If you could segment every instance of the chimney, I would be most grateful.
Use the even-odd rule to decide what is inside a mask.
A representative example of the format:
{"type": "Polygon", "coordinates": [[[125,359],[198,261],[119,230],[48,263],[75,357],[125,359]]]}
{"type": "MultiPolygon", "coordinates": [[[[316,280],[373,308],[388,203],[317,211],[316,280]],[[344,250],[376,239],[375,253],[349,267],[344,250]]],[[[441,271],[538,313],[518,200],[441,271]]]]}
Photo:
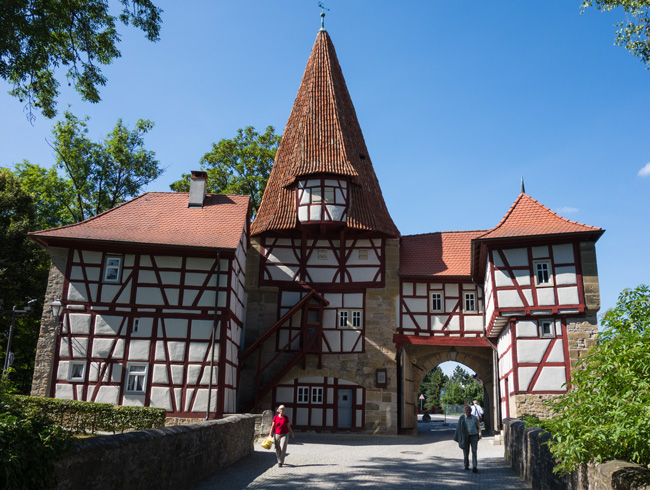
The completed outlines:
{"type": "Polygon", "coordinates": [[[188,208],[202,208],[204,203],[206,184],[207,176],[207,172],[203,171],[191,171],[191,177],[188,208]]]}

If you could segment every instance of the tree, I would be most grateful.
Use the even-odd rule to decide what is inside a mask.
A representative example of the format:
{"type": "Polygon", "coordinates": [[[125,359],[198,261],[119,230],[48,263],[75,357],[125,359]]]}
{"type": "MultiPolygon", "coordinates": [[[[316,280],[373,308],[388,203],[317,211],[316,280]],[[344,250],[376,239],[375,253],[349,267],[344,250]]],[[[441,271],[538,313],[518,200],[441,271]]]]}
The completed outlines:
{"type": "Polygon", "coordinates": [[[443,387],[448,380],[448,378],[442,371],[439,366],[427,374],[420,385],[419,392],[420,393],[425,395],[425,406],[430,407],[439,407],[441,404],[440,394],[443,387]]]}
{"type": "MultiPolygon", "coordinates": [[[[0,309],[6,312],[0,316],[0,358],[3,363],[6,355],[7,338],[10,325],[10,312],[14,305],[23,308],[29,298],[42,298],[44,294],[48,275],[48,258],[43,250],[26,237],[26,233],[34,228],[36,220],[33,201],[30,195],[22,188],[18,179],[9,170],[0,168],[0,298],[2,302],[0,309]]],[[[20,392],[28,394],[31,384],[39,326],[40,313],[43,305],[41,300],[31,316],[16,316],[12,346],[14,357],[12,380],[20,392]]]]}
{"type": "Polygon", "coordinates": [[[552,417],[544,422],[544,426],[553,436],[549,446],[557,462],[555,472],[566,473],[575,469],[579,464],[617,459],[640,464],[644,466],[650,463],[650,425],[648,421],[650,417],[650,288],[644,285],[632,290],[624,290],[620,295],[616,306],[605,313],[600,323],[605,328],[599,335],[597,344],[582,361],[572,375],[571,390],[547,403],[552,417]]]}
{"type": "MultiPolygon", "coordinates": [[[[200,161],[201,169],[207,171],[208,176],[207,180],[206,191],[212,193],[239,194],[250,195],[253,216],[260,205],[263,193],[267,183],[281,137],[276,135],[272,126],[267,127],[265,133],[261,135],[255,131],[254,127],[250,126],[243,129],[237,129],[237,135],[232,139],[222,139],[217,143],[212,143],[212,150],[204,155],[200,161]]],[[[180,192],[188,192],[190,184],[190,174],[183,174],[182,179],[171,184],[171,189],[180,192]]]]}
{"type": "Polygon", "coordinates": [[[154,151],[145,150],[143,137],[155,125],[149,120],[137,120],[135,130],[129,130],[120,119],[103,143],[95,143],[88,138],[87,118],[81,120],[66,110],[63,120],[57,122],[53,130],[54,140],[52,146],[56,155],[56,167],[64,171],[66,177],[60,177],[54,168],[48,169],[26,162],[16,165],[17,174],[24,186],[34,197],[39,211],[37,221],[46,227],[78,222],[108,210],[140,193],[143,187],[163,173],[154,151]]]}
{"type": "Polygon", "coordinates": [[[624,47],[634,55],[641,59],[641,60],[650,70],[650,2],[647,0],[583,0],[582,7],[583,11],[588,8],[592,7],[600,11],[611,11],[618,7],[622,8],[626,14],[626,20],[616,25],[620,27],[616,36],[616,44],[624,47]]]}
{"type": "Polygon", "coordinates": [[[443,404],[454,404],[459,405],[463,404],[468,400],[472,400],[476,399],[482,402],[483,398],[483,389],[481,384],[459,365],[455,369],[445,386],[445,392],[442,398],[443,404]]]}
{"type": "MultiPolygon", "coordinates": [[[[9,93],[27,104],[29,117],[33,119],[32,108],[40,109],[45,117],[52,118],[56,115],[56,100],[59,94],[59,83],[54,72],[61,66],[69,67],[65,76],[86,101],[100,102],[98,87],[106,84],[106,79],[102,74],[99,65],[108,65],[121,56],[117,46],[120,41],[120,36],[116,28],[117,17],[109,13],[109,2],[105,0],[73,0],[61,2],[38,0],[7,0],[2,2],[2,13],[0,17],[0,76],[14,87],[9,93]]],[[[118,19],[126,25],[131,24],[144,32],[148,40],[154,42],[159,39],[162,10],[156,7],[151,0],[118,0],[122,7],[118,19]]]]}

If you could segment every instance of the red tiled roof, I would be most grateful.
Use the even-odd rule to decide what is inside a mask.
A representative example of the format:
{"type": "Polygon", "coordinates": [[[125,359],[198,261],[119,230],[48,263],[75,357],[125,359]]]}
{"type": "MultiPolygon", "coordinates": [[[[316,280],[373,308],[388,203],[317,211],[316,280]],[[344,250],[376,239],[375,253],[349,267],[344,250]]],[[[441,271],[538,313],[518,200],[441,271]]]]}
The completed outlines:
{"type": "Polygon", "coordinates": [[[173,193],[149,192],[101,214],[80,223],[52,229],[30,233],[29,235],[41,243],[54,243],[61,240],[85,240],[190,247],[236,249],[247,221],[250,196],[230,195],[206,195],[203,208],[188,208],[188,193],[173,193]]]}
{"type": "Polygon", "coordinates": [[[559,234],[593,232],[602,233],[603,229],[586,225],[563,218],[526,194],[522,192],[498,225],[478,238],[481,240],[488,239],[559,234]]]}
{"type": "Polygon", "coordinates": [[[260,207],[251,228],[252,235],[269,231],[292,229],[298,224],[293,183],[300,177],[316,174],[330,174],[351,178],[350,206],[346,226],[353,229],[378,231],[392,236],[399,236],[399,232],[391,219],[381,193],[357,118],[331,39],[326,31],[321,30],[318,34],[304,73],[301,84],[282,138],[260,207]]]}
{"type": "Polygon", "coordinates": [[[399,274],[403,276],[469,276],[471,268],[471,241],[486,232],[478,231],[443,232],[418,235],[403,236],[400,250],[400,267],[399,274]]]}

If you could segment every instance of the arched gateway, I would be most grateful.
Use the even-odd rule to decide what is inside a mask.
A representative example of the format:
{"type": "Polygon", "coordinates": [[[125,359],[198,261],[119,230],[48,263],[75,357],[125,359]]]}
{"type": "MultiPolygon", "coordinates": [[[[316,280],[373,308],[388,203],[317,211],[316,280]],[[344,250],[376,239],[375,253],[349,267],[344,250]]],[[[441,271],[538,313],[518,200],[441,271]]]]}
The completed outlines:
{"type": "MultiPolygon", "coordinates": [[[[529,413],[543,414],[542,399],[565,391],[575,361],[596,335],[596,314],[599,304],[595,243],[604,230],[563,219],[522,191],[501,222],[491,229],[401,236],[388,211],[328,32],[319,30],[258,213],[248,229],[246,197],[205,195],[205,172],[193,172],[190,193],[148,193],[83,223],[30,234],[54,257],[46,300],[63,306],[60,319],[44,313],[33,385],[33,395],[166,407],[170,416],[190,418],[218,417],[230,412],[269,409],[282,402],[296,426],[316,430],[349,430],[393,434],[416,427],[416,391],[424,374],[441,362],[455,358],[477,372],[486,387],[490,416],[497,428],[503,417],[529,413]]],[[[418,209],[423,221],[435,226],[435,215],[418,209]]]]}

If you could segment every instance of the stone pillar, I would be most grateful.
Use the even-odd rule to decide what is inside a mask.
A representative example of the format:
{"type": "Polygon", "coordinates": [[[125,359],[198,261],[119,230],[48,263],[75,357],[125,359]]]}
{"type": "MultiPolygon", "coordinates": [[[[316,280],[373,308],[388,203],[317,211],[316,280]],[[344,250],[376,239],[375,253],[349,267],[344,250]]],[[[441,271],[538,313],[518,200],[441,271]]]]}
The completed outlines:
{"type": "Polygon", "coordinates": [[[39,336],[37,346],[33,379],[30,396],[49,397],[51,388],[57,337],[56,331],[58,324],[51,311],[50,303],[56,299],[64,297],[63,293],[64,277],[67,265],[68,249],[48,247],[47,251],[51,258],[51,263],[47,287],[44,300],[43,311],[39,336]]]}

